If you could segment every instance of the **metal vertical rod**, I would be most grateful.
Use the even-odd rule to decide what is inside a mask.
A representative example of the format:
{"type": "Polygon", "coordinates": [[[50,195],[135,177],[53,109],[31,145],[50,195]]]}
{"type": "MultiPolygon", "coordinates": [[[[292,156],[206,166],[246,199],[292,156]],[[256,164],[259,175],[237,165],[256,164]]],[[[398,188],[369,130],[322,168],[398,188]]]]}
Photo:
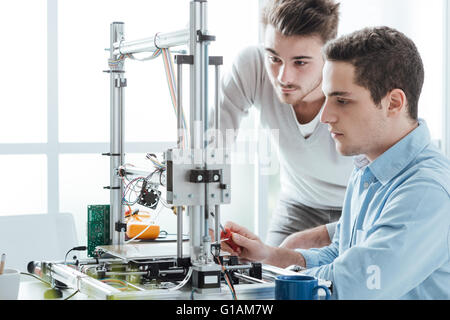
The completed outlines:
{"type": "MultiPolygon", "coordinates": [[[[184,131],[182,117],[182,63],[178,63],[177,66],[177,112],[177,145],[178,149],[184,149],[185,143],[184,131]]],[[[183,207],[178,205],[177,210],[177,258],[183,258],[183,207]]]]}
{"type": "MultiPolygon", "coordinates": [[[[124,232],[117,231],[115,227],[117,223],[121,223],[123,219],[122,197],[123,189],[123,185],[122,181],[116,174],[116,169],[124,162],[123,145],[123,126],[124,98],[122,85],[123,77],[123,67],[121,63],[112,69],[110,75],[110,127],[110,217],[110,227],[112,239],[112,244],[117,245],[123,244],[125,236],[124,232]]],[[[110,59],[115,60],[119,60],[119,55],[114,55],[113,51],[114,43],[123,39],[124,25],[122,22],[113,22],[110,27],[110,59]]]]}
{"type": "MultiPolygon", "coordinates": [[[[219,93],[220,73],[220,69],[219,65],[215,65],[215,106],[214,104],[215,110],[215,122],[214,120],[215,128],[215,146],[217,150],[220,145],[219,139],[220,137],[220,106],[219,93]]],[[[220,244],[220,225],[221,221],[220,216],[220,205],[215,205],[215,213],[214,217],[215,221],[215,228],[214,232],[216,241],[220,244]]],[[[221,159],[225,159],[224,157],[221,159]]]]}
{"type": "MultiPolygon", "coordinates": [[[[205,93],[206,87],[206,74],[208,66],[208,62],[207,51],[205,50],[206,44],[204,41],[199,41],[197,32],[199,31],[206,35],[206,14],[207,2],[194,0],[190,4],[190,53],[193,57],[193,63],[191,66],[191,76],[190,87],[191,93],[190,110],[191,148],[193,152],[202,152],[202,164],[198,164],[200,168],[205,168],[204,147],[204,118],[206,103],[205,93]]],[[[188,206],[188,210],[190,225],[190,250],[191,262],[194,264],[202,264],[206,263],[205,258],[209,253],[208,243],[204,243],[205,207],[204,205],[188,206]]]]}
{"type": "Polygon", "coordinates": [[[216,148],[219,148],[220,144],[219,143],[220,117],[220,99],[219,94],[220,94],[219,90],[220,78],[220,67],[219,65],[215,65],[215,121],[216,141],[216,148]]]}

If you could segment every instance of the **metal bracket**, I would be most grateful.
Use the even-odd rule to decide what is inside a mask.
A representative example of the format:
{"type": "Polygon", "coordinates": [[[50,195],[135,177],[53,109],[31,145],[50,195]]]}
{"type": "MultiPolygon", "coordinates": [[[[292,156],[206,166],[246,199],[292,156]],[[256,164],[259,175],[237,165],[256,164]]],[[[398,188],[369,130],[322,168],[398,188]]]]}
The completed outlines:
{"type": "Polygon", "coordinates": [[[221,171],[223,170],[203,170],[195,169],[190,171],[190,177],[189,181],[193,183],[206,183],[219,182],[221,179],[221,171]]]}
{"type": "Polygon", "coordinates": [[[213,65],[217,66],[219,65],[223,65],[223,56],[209,56],[209,65],[213,65]]]}
{"type": "Polygon", "coordinates": [[[119,78],[121,79],[115,79],[115,86],[116,88],[127,87],[127,79],[123,78],[119,78]]]}
{"type": "Polygon", "coordinates": [[[121,154],[113,153],[102,153],[103,156],[121,156],[121,154]]]}
{"type": "Polygon", "coordinates": [[[205,35],[200,31],[202,30],[197,30],[197,42],[211,41],[215,41],[216,40],[216,36],[210,35],[205,35]]]}
{"type": "Polygon", "coordinates": [[[115,231],[122,232],[126,232],[127,228],[127,224],[125,223],[120,222],[116,222],[115,225],[115,231]]]}
{"type": "MultiPolygon", "coordinates": [[[[194,55],[175,55],[174,60],[176,64],[187,64],[191,65],[194,63],[193,56],[194,55]]],[[[209,56],[209,65],[213,65],[217,66],[219,65],[223,65],[223,56],[209,56]]]]}
{"type": "Polygon", "coordinates": [[[125,71],[123,70],[105,70],[102,72],[107,73],[125,73],[125,71]]]}
{"type": "Polygon", "coordinates": [[[192,65],[193,63],[193,55],[175,55],[174,60],[176,64],[187,64],[192,65]]]}
{"type": "Polygon", "coordinates": [[[105,189],[112,190],[116,190],[120,189],[120,187],[116,187],[106,186],[102,188],[105,189]]]}

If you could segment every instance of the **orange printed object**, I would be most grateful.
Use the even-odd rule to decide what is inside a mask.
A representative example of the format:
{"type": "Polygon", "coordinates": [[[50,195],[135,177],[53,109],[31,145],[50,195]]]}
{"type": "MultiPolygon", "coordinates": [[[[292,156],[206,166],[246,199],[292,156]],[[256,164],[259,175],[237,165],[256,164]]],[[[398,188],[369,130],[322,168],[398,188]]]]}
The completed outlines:
{"type": "MultiPolygon", "coordinates": [[[[149,225],[140,223],[136,223],[133,221],[127,224],[127,229],[126,234],[129,239],[133,238],[143,231],[149,225]]],[[[160,226],[156,225],[150,225],[150,227],[142,234],[136,239],[140,239],[151,240],[158,238],[160,231],[160,226]]]]}

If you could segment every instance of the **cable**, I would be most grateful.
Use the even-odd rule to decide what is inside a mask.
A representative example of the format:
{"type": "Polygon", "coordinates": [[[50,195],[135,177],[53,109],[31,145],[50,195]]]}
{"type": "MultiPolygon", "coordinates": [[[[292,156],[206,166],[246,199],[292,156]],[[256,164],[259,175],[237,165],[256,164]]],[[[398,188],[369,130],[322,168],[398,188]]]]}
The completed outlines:
{"type": "Polygon", "coordinates": [[[143,58],[136,58],[133,54],[129,54],[129,58],[133,60],[139,61],[143,62],[144,61],[152,60],[158,57],[161,53],[161,49],[158,49],[154,51],[153,54],[147,57],[143,58]]]}
{"type": "MultiPolygon", "coordinates": [[[[169,91],[171,96],[172,103],[176,116],[177,114],[177,102],[176,91],[177,93],[176,86],[176,78],[174,72],[173,62],[170,51],[169,49],[163,49],[163,60],[166,73],[167,82],[169,87],[169,91]]],[[[182,144],[187,148],[187,141],[188,131],[184,112],[182,109],[182,114],[180,115],[182,119],[183,130],[182,135],[182,144]]]]}
{"type": "Polygon", "coordinates": [[[125,282],[118,279],[107,278],[103,278],[105,279],[98,280],[104,283],[108,283],[108,282],[121,284],[123,286],[121,287],[117,287],[117,289],[122,290],[126,290],[128,289],[128,285],[125,282]]]}
{"type": "Polygon", "coordinates": [[[78,289],[69,296],[64,299],[64,300],[68,300],[74,296],[79,292],[80,292],[78,289]]]}
{"type": "Polygon", "coordinates": [[[64,261],[64,265],[66,265],[67,255],[72,251],[83,251],[87,250],[87,247],[85,246],[77,246],[79,247],[75,247],[71,249],[66,253],[64,261]]]}
{"type": "Polygon", "coordinates": [[[174,287],[167,289],[171,291],[180,289],[182,287],[188,282],[193,272],[193,271],[192,267],[190,267],[187,274],[185,278],[181,283],[174,287]]]}
{"type": "Polygon", "coordinates": [[[49,285],[50,287],[52,286],[51,283],[48,282],[35,275],[30,273],[20,272],[21,275],[25,275],[30,276],[34,278],[39,280],[45,284],[49,285]]]}
{"type": "Polygon", "coordinates": [[[216,256],[217,263],[221,266],[222,270],[223,270],[224,276],[225,281],[229,288],[231,292],[231,294],[234,300],[237,300],[235,289],[232,283],[231,277],[227,271],[226,271],[225,267],[221,264],[220,259],[220,258],[216,256]]]}
{"type": "MultiPolygon", "coordinates": [[[[129,240],[125,241],[125,245],[126,244],[136,239],[144,233],[150,228],[150,226],[155,225],[153,224],[148,224],[146,228],[137,235],[136,236],[129,240]]],[[[164,206],[160,206],[155,218],[154,219],[155,221],[158,216],[163,207],[164,206]]]]}
{"type": "MultiPolygon", "coordinates": [[[[159,48],[153,52],[153,54],[145,58],[138,59],[132,54],[120,54],[117,60],[109,59],[108,64],[111,69],[122,67],[125,60],[127,58],[138,61],[143,61],[152,60],[158,57],[162,53],[165,71],[168,85],[173,107],[176,115],[177,115],[176,78],[174,71],[173,61],[170,50],[167,48],[159,48]]],[[[182,145],[187,147],[188,138],[187,137],[189,133],[188,130],[185,116],[183,109],[181,115],[183,128],[182,137],[182,145]]],[[[157,33],[155,37],[156,40],[157,33]]]]}
{"type": "MultiPolygon", "coordinates": [[[[24,275],[32,277],[42,282],[50,287],[52,287],[52,284],[35,275],[30,273],[20,272],[21,275],[24,275]]],[[[53,287],[59,289],[71,289],[71,287],[61,286],[55,284],[53,287]]]]}

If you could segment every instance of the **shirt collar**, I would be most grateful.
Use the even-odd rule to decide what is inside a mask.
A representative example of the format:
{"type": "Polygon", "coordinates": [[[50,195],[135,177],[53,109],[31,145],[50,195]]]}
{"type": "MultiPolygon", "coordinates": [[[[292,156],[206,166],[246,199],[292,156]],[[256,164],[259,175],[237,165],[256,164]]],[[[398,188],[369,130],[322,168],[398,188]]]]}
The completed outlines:
{"type": "Polygon", "coordinates": [[[355,157],[354,161],[357,168],[361,169],[367,165],[372,173],[383,185],[387,183],[415,159],[418,154],[431,142],[428,128],[425,121],[423,119],[419,119],[419,126],[411,132],[405,137],[385,152],[371,163],[365,156],[359,156],[355,157]]]}

